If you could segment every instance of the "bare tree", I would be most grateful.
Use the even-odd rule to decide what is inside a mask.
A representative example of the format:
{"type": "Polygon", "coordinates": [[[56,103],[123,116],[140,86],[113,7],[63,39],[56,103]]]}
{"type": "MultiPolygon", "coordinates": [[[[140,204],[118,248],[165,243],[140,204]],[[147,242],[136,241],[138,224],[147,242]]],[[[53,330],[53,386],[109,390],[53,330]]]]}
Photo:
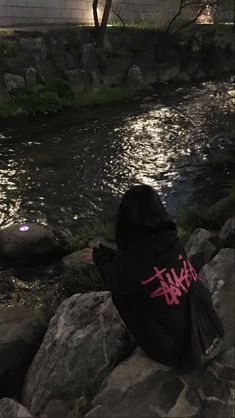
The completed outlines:
{"type": "Polygon", "coordinates": [[[98,12],[98,8],[99,0],[94,0],[92,5],[93,9],[93,14],[95,26],[97,46],[99,47],[103,47],[105,34],[108,22],[110,12],[112,4],[112,0],[105,0],[104,8],[102,17],[101,22],[99,21],[98,12]]]}
{"type": "Polygon", "coordinates": [[[178,11],[172,19],[167,27],[166,32],[170,32],[177,22],[180,17],[182,16],[182,12],[187,8],[193,9],[195,10],[195,14],[192,18],[175,29],[174,32],[175,33],[181,30],[195,22],[205,9],[209,7],[212,8],[216,6],[218,1],[219,0],[180,0],[178,11]]]}

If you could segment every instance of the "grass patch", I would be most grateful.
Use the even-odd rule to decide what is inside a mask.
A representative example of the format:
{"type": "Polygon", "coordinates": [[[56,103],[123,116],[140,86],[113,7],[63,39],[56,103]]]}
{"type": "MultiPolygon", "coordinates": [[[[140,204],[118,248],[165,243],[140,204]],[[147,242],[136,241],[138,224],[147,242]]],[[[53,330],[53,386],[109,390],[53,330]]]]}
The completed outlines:
{"type": "Polygon", "coordinates": [[[119,102],[133,97],[133,92],[127,89],[119,87],[112,87],[108,88],[104,88],[87,92],[82,92],[76,95],[74,102],[76,106],[89,106],[114,102],[119,102]]]}
{"type": "Polygon", "coordinates": [[[55,113],[64,109],[73,108],[78,108],[84,106],[89,106],[119,102],[129,99],[134,98],[134,93],[128,89],[115,87],[105,88],[92,91],[82,92],[75,95],[72,91],[67,83],[63,80],[57,80],[49,83],[39,90],[35,89],[27,89],[15,92],[15,93],[10,102],[5,103],[0,106],[0,116],[5,118],[20,114],[31,115],[55,113]]]}
{"type": "Polygon", "coordinates": [[[85,415],[89,408],[90,404],[90,402],[85,394],[78,399],[74,401],[73,411],[69,414],[68,418],[81,418],[85,415]]]}

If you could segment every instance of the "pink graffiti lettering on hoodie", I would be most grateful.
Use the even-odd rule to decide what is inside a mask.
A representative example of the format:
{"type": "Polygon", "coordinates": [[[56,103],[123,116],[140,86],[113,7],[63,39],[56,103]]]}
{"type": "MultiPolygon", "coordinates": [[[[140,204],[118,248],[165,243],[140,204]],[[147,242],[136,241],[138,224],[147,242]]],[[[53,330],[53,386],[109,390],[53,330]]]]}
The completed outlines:
{"type": "Polygon", "coordinates": [[[155,274],[145,280],[141,281],[141,285],[147,285],[155,280],[160,281],[160,286],[156,289],[150,294],[150,298],[154,298],[164,296],[167,304],[170,305],[178,305],[180,302],[180,297],[185,293],[187,293],[193,281],[197,281],[199,278],[195,270],[192,265],[188,259],[183,259],[183,255],[179,255],[178,260],[182,260],[182,266],[179,273],[177,274],[174,268],[166,269],[168,268],[159,269],[158,267],[154,267],[155,274]]]}

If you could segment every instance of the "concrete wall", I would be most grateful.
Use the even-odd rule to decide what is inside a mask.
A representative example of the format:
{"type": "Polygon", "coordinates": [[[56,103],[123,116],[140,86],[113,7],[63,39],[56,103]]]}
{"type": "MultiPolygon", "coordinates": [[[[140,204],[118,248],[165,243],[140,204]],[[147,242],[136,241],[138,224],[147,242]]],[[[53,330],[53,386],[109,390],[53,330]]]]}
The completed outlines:
{"type": "MultiPolygon", "coordinates": [[[[0,27],[9,26],[32,25],[43,25],[52,24],[56,25],[63,24],[93,24],[92,3],[93,0],[0,0],[0,27]]],[[[125,22],[132,21],[150,20],[154,22],[158,28],[163,27],[175,14],[178,8],[179,0],[113,0],[113,7],[125,22]]],[[[229,4],[225,7],[221,6],[219,12],[220,16],[219,21],[223,20],[231,21],[233,18],[232,4],[231,0],[223,0],[229,4]]],[[[99,0],[100,10],[102,10],[102,3],[106,0],[99,0]]],[[[189,10],[185,10],[186,15],[181,17],[187,17],[189,10]]],[[[111,14],[110,18],[115,18],[115,14],[111,14]]]]}
{"type": "Polygon", "coordinates": [[[0,0],[0,26],[25,25],[42,24],[53,24],[82,23],[87,24],[92,23],[92,10],[91,8],[92,0],[0,0]]]}
{"type": "MultiPolygon", "coordinates": [[[[0,0],[0,27],[9,26],[31,25],[60,24],[93,24],[92,4],[92,0],[0,0]]],[[[160,23],[168,19],[176,9],[178,0],[113,0],[113,7],[125,21],[132,21],[150,19],[150,20],[157,19],[160,23]]],[[[100,0],[100,8],[102,11],[102,0],[100,0]]],[[[112,13],[111,18],[116,16],[112,13]]]]}

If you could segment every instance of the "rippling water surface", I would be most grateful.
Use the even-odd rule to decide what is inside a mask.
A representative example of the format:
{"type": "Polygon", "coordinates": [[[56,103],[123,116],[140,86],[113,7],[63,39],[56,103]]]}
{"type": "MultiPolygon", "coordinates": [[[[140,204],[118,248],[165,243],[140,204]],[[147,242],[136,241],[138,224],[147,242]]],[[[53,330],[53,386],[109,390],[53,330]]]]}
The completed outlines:
{"type": "Polygon", "coordinates": [[[161,94],[119,105],[112,105],[71,115],[59,115],[55,118],[20,123],[19,120],[13,127],[7,126],[0,127],[0,226],[4,226],[14,221],[36,221],[56,226],[65,225],[73,229],[86,219],[93,220],[101,216],[103,209],[105,218],[112,218],[120,195],[134,183],[146,182],[156,187],[171,213],[176,214],[185,203],[197,197],[212,200],[222,195],[224,185],[234,180],[235,176],[234,159],[234,133],[233,112],[235,91],[231,80],[224,82],[210,82],[195,86],[162,89],[161,94]]]}

